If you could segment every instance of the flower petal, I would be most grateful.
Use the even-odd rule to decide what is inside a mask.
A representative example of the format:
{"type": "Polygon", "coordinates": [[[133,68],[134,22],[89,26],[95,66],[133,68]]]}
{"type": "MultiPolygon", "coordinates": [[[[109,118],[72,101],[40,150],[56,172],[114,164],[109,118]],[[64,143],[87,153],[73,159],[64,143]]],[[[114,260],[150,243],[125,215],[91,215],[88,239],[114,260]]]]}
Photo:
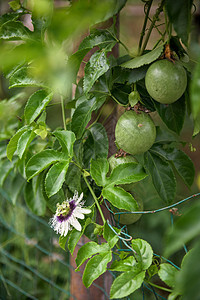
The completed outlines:
{"type": "Polygon", "coordinates": [[[84,219],[84,214],[81,213],[75,209],[73,213],[73,215],[75,218],[84,219]]]}
{"type": "Polygon", "coordinates": [[[80,213],[87,214],[91,213],[91,210],[86,208],[78,207],[77,206],[76,211],[80,213]]]}
{"type": "Polygon", "coordinates": [[[77,200],[76,203],[77,205],[83,198],[83,191],[77,200]]]}
{"type": "Polygon", "coordinates": [[[70,221],[71,224],[76,230],[81,231],[82,228],[80,224],[76,218],[72,216],[69,221],[70,221]]]}

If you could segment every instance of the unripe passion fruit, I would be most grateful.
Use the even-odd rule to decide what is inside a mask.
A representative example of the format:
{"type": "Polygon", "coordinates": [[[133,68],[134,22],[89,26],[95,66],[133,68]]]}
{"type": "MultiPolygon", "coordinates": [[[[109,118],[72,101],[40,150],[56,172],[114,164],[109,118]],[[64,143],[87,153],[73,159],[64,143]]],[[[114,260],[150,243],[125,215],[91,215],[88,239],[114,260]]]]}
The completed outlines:
{"type": "Polygon", "coordinates": [[[116,142],[119,147],[128,153],[133,155],[143,153],[147,151],[151,147],[155,140],[156,136],[156,129],[154,123],[150,117],[150,116],[143,112],[137,113],[134,111],[127,111],[120,117],[117,123],[115,131],[116,142]]]}
{"type": "Polygon", "coordinates": [[[163,60],[159,60],[153,63],[148,69],[145,78],[145,82],[146,88],[151,97],[157,101],[164,104],[170,104],[176,101],[182,96],[185,91],[187,84],[187,77],[185,69],[177,62],[173,63],[165,59],[163,60]]]}

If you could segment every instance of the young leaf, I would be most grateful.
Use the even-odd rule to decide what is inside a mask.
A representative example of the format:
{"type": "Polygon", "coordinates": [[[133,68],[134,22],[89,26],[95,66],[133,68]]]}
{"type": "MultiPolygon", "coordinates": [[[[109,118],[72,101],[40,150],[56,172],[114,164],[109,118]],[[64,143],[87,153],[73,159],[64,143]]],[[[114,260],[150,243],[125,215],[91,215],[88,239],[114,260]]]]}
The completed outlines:
{"type": "Polygon", "coordinates": [[[95,159],[103,157],[107,158],[108,152],[108,137],[105,129],[103,125],[99,123],[95,123],[90,129],[90,131],[92,135],[94,143],[94,147],[93,150],[95,153],[95,159]]]}
{"type": "Polygon", "coordinates": [[[85,244],[79,249],[79,250],[77,254],[76,260],[77,268],[78,269],[87,259],[91,257],[95,254],[100,253],[107,253],[108,250],[109,252],[109,247],[107,243],[104,243],[100,245],[94,242],[89,242],[85,244]]]}
{"type": "Polygon", "coordinates": [[[65,176],[69,165],[69,161],[65,160],[67,161],[62,161],[55,164],[51,167],[46,176],[45,181],[45,189],[48,197],[50,197],[57,193],[61,188],[65,180],[65,176]]]}
{"type": "Polygon", "coordinates": [[[102,253],[91,258],[87,264],[84,271],[82,279],[85,286],[87,288],[91,285],[93,281],[99,277],[99,276],[105,272],[107,268],[107,264],[112,260],[112,252],[110,251],[108,252],[102,253]]]}
{"type": "Polygon", "coordinates": [[[136,252],[135,257],[141,269],[141,270],[145,270],[149,268],[152,263],[153,253],[153,251],[150,245],[150,244],[145,241],[141,239],[135,239],[130,243],[132,243],[132,247],[136,252]]]}
{"type": "MultiPolygon", "coordinates": [[[[104,226],[103,233],[103,237],[108,243],[111,249],[112,248],[113,248],[119,239],[119,238],[111,229],[108,225],[107,222],[104,226]]],[[[119,229],[114,227],[115,230],[118,234],[120,231],[119,229]]]]}
{"type": "Polygon", "coordinates": [[[10,161],[12,160],[14,154],[17,149],[18,141],[22,134],[28,130],[28,127],[27,126],[23,126],[25,127],[20,128],[10,140],[7,147],[7,156],[10,161]]]}
{"type": "Polygon", "coordinates": [[[169,287],[175,287],[175,277],[179,271],[173,266],[171,264],[167,263],[164,263],[160,264],[160,271],[159,269],[158,274],[161,280],[166,283],[169,287]]]}
{"type": "Polygon", "coordinates": [[[138,271],[129,271],[124,273],[123,273],[114,280],[110,291],[110,299],[122,298],[127,296],[134,292],[136,290],[142,285],[145,275],[145,271],[139,272],[138,274],[138,271]]]}
{"type": "Polygon", "coordinates": [[[96,160],[91,159],[91,167],[90,172],[92,177],[95,181],[98,186],[105,186],[107,183],[107,179],[106,174],[108,173],[109,169],[109,164],[107,160],[107,159],[100,158],[96,160]]]}
{"type": "Polygon", "coordinates": [[[32,181],[26,183],[24,194],[25,200],[27,205],[33,213],[40,216],[44,215],[46,208],[46,203],[45,199],[43,195],[43,174],[41,174],[33,179],[32,181]]]}
{"type": "MultiPolygon", "coordinates": [[[[110,270],[115,271],[122,272],[133,271],[135,272],[137,268],[137,262],[133,256],[130,256],[122,260],[117,261],[117,260],[113,262],[110,268],[110,270]]],[[[138,271],[140,272],[141,271],[138,267],[138,271]]]]}
{"type": "Polygon", "coordinates": [[[28,28],[24,26],[22,22],[18,21],[9,21],[5,23],[0,27],[0,39],[9,40],[26,40],[30,38],[32,33],[28,28]]]}
{"type": "Polygon", "coordinates": [[[95,97],[90,100],[85,101],[78,106],[75,111],[72,118],[72,124],[71,126],[72,130],[76,135],[77,139],[80,139],[82,136],[84,132],[87,125],[91,118],[91,115],[92,111],[96,109],[96,99],[95,97]]]}
{"type": "Polygon", "coordinates": [[[167,0],[166,3],[166,8],[169,18],[170,22],[173,24],[174,28],[182,42],[187,46],[188,42],[188,38],[190,30],[191,22],[191,10],[193,1],[191,0],[185,0],[183,1],[179,0],[175,2],[172,0],[167,0]]]}
{"type": "Polygon", "coordinates": [[[179,100],[171,104],[165,105],[166,104],[161,104],[155,101],[154,104],[157,111],[163,121],[167,126],[170,129],[178,134],[180,134],[181,129],[182,129],[185,117],[186,109],[186,107],[184,95],[179,99],[179,100]]]}
{"type": "Polygon", "coordinates": [[[124,209],[130,211],[138,211],[138,205],[136,201],[131,194],[127,192],[123,189],[119,187],[115,187],[111,185],[105,187],[102,192],[103,197],[108,200],[111,204],[120,209],[124,209]]]}
{"type": "Polygon", "coordinates": [[[35,86],[42,86],[44,85],[32,76],[34,69],[33,67],[22,67],[13,74],[10,78],[9,84],[10,84],[9,88],[18,87],[25,87],[30,86],[28,87],[35,86]]]}
{"type": "Polygon", "coordinates": [[[172,169],[169,163],[153,153],[154,152],[148,151],[147,151],[144,156],[145,160],[145,166],[148,170],[152,178],[153,183],[158,193],[162,200],[166,202],[168,204],[173,202],[175,196],[176,188],[176,182],[174,174],[172,169]]]}
{"type": "Polygon", "coordinates": [[[63,152],[65,152],[65,154],[71,158],[73,155],[73,147],[75,140],[76,140],[75,135],[72,131],[60,130],[58,131],[54,131],[53,133],[59,141],[59,142],[62,147],[63,152]]]}
{"type": "Polygon", "coordinates": [[[50,95],[47,91],[43,90],[38,90],[40,91],[37,91],[33,94],[32,94],[28,100],[27,104],[26,104],[24,113],[26,122],[29,124],[33,122],[39,115],[41,113],[51,100],[53,95],[52,92],[50,95]]]}
{"type": "Polygon", "coordinates": [[[31,130],[27,130],[29,131],[24,132],[20,137],[17,144],[17,154],[19,157],[21,159],[24,153],[28,147],[29,145],[35,137],[37,135],[31,130]]]}
{"type": "Polygon", "coordinates": [[[26,166],[26,172],[27,180],[29,180],[40,173],[41,172],[52,164],[58,161],[66,161],[67,159],[66,155],[62,155],[64,154],[51,149],[47,149],[45,150],[44,150],[31,157],[26,166]]]}
{"type": "Polygon", "coordinates": [[[96,51],[91,57],[88,63],[86,64],[85,69],[84,85],[83,87],[86,94],[88,93],[97,79],[101,76],[108,71],[109,67],[108,60],[106,56],[106,51],[104,50],[100,50],[102,51],[96,51]]]}
{"type": "Polygon", "coordinates": [[[162,45],[147,53],[141,56],[136,57],[122,64],[121,63],[121,67],[133,69],[136,68],[138,68],[144,65],[147,65],[156,60],[161,54],[163,50],[163,45],[162,45]]]}
{"type": "Polygon", "coordinates": [[[137,182],[145,178],[147,175],[144,171],[144,169],[137,163],[132,162],[130,163],[126,163],[118,165],[116,168],[114,168],[110,176],[106,185],[115,184],[113,185],[126,184],[136,182],[137,182]]]}

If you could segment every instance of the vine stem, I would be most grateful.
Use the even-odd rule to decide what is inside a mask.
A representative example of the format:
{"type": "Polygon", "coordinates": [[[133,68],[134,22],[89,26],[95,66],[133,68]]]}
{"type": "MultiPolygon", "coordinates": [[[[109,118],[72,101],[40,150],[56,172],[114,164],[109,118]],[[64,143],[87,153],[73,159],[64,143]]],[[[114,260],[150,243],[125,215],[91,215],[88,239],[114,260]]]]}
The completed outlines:
{"type": "Polygon", "coordinates": [[[165,0],[162,0],[160,5],[157,9],[152,21],[152,22],[150,26],[144,42],[142,48],[140,52],[140,54],[141,56],[144,51],[146,47],[152,31],[157,20],[159,15],[163,9],[164,4],[165,0]]]}
{"type": "Polygon", "coordinates": [[[148,284],[154,287],[164,291],[169,292],[170,292],[171,294],[172,290],[161,286],[159,286],[153,283],[149,282],[148,283],[148,284]]]}
{"type": "Polygon", "coordinates": [[[88,187],[93,197],[97,207],[101,216],[103,223],[104,225],[106,222],[106,220],[105,219],[99,203],[97,198],[87,179],[84,173],[83,176],[83,177],[86,183],[86,184],[88,187]]]}
{"type": "Polygon", "coordinates": [[[145,13],[145,18],[142,30],[140,36],[140,38],[138,48],[138,55],[140,55],[141,48],[143,40],[145,33],[147,23],[151,7],[153,0],[150,0],[147,10],[146,15],[145,13]]]}
{"type": "Polygon", "coordinates": [[[64,99],[62,95],[61,96],[61,105],[62,113],[63,125],[65,131],[66,129],[66,121],[65,112],[64,103],[64,99]]]}

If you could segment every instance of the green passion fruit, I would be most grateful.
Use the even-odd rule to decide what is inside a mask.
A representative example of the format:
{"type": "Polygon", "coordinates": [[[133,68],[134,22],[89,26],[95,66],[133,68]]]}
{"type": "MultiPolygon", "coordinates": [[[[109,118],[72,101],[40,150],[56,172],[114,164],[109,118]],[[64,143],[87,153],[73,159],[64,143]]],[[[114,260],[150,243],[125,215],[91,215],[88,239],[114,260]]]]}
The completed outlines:
{"type": "Polygon", "coordinates": [[[185,91],[187,84],[187,75],[185,69],[177,62],[171,62],[165,59],[163,60],[159,60],[153,63],[148,69],[145,78],[145,82],[146,88],[150,96],[157,101],[163,104],[170,104],[176,101],[182,96],[185,91]]]}
{"type": "MultiPolygon", "coordinates": [[[[116,214],[114,215],[114,219],[121,224],[125,225],[129,225],[134,223],[138,221],[140,218],[142,214],[126,213],[122,213],[124,214],[116,214]]],[[[141,198],[134,196],[134,193],[131,193],[137,202],[138,204],[138,211],[143,211],[143,202],[141,198]]],[[[126,210],[118,209],[117,209],[113,207],[113,211],[116,213],[121,212],[127,212],[126,210]]]]}
{"type": "Polygon", "coordinates": [[[126,111],[119,119],[116,125],[115,132],[115,136],[117,145],[126,152],[133,155],[143,153],[147,151],[153,144],[155,140],[156,136],[156,129],[155,125],[153,121],[148,114],[143,112],[137,113],[134,111],[126,111]]]}

